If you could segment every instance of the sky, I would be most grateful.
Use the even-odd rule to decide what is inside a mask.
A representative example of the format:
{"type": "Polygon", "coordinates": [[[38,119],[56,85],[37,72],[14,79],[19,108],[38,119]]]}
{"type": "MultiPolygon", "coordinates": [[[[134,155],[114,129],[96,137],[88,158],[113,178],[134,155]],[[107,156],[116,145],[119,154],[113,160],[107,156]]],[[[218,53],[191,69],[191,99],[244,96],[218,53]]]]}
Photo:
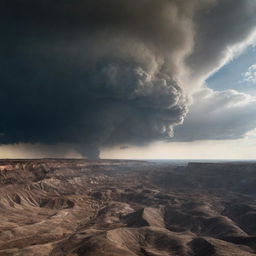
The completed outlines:
{"type": "Polygon", "coordinates": [[[256,0],[140,0],[136,1],[100,0],[55,1],[45,0],[31,1],[5,0],[1,2],[0,25],[2,36],[0,47],[0,158],[36,158],[45,157],[92,158],[159,159],[256,159],[256,0]]]}
{"type": "Polygon", "coordinates": [[[256,97],[256,65],[255,67],[256,61],[256,45],[250,45],[241,53],[225,65],[218,71],[208,78],[206,81],[208,87],[219,91],[223,90],[232,89],[242,92],[250,94],[256,97]]]}

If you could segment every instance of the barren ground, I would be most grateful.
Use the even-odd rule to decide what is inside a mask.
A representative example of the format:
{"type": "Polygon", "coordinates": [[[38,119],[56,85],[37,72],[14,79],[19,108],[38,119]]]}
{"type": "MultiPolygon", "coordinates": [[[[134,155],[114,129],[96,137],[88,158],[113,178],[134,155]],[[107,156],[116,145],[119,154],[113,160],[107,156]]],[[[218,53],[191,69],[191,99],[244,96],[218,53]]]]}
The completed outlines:
{"type": "Polygon", "coordinates": [[[117,161],[103,160],[94,162],[82,160],[1,160],[0,165],[0,256],[7,256],[65,256],[191,256],[245,256],[256,255],[256,164],[251,163],[201,164],[190,164],[186,167],[158,164],[140,161],[117,161]]]}

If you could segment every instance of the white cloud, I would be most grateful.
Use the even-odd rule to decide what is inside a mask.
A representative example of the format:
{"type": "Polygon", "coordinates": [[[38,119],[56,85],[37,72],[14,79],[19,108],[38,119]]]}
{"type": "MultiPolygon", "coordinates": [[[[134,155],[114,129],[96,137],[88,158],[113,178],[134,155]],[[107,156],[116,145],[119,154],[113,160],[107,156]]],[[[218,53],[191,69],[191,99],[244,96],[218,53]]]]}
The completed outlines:
{"type": "Polygon", "coordinates": [[[250,130],[256,129],[256,120],[254,117],[256,110],[256,98],[250,95],[233,90],[219,91],[214,91],[208,88],[204,88],[203,90],[194,95],[194,102],[190,108],[190,111],[183,125],[176,128],[174,134],[174,140],[179,141],[215,140],[236,139],[244,138],[250,130]]]}
{"type": "Polygon", "coordinates": [[[256,64],[253,64],[255,65],[251,65],[248,69],[247,72],[243,73],[242,75],[244,79],[244,81],[251,83],[256,84],[256,64]]]}

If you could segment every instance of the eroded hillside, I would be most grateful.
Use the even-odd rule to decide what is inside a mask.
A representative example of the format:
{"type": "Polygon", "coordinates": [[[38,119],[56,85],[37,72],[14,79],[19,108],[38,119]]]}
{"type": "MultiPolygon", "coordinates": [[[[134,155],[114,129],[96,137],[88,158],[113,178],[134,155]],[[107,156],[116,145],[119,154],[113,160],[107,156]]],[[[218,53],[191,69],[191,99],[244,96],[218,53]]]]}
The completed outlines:
{"type": "Polygon", "coordinates": [[[138,161],[119,161],[51,160],[2,160],[0,164],[0,256],[7,256],[86,256],[207,256],[243,256],[256,255],[256,164],[190,164],[186,167],[178,167],[138,161]]]}

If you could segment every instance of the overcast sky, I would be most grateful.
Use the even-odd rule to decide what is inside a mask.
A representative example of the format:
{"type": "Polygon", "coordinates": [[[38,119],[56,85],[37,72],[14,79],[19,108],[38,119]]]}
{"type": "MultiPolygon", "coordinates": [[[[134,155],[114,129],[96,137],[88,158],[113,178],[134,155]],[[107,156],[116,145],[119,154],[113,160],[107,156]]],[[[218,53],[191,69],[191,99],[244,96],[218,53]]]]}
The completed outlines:
{"type": "Polygon", "coordinates": [[[136,1],[100,0],[55,1],[45,0],[31,1],[5,0],[1,4],[0,80],[1,84],[0,103],[0,158],[60,157],[117,158],[167,158],[256,159],[256,60],[256,2],[249,0],[140,0],[136,1]]]}

